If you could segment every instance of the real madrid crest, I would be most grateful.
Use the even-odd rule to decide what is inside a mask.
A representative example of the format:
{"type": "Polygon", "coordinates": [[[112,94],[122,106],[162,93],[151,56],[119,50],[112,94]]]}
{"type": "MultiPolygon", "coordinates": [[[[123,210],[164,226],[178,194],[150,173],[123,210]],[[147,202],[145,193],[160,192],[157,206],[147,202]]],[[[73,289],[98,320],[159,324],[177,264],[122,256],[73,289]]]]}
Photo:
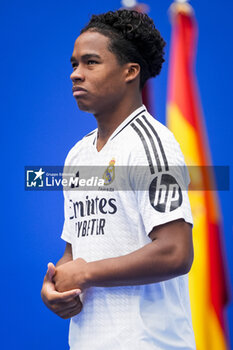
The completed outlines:
{"type": "Polygon", "coordinates": [[[115,159],[113,158],[109,163],[109,165],[105,171],[103,175],[104,183],[104,185],[108,185],[112,183],[114,181],[115,177],[115,159]]]}

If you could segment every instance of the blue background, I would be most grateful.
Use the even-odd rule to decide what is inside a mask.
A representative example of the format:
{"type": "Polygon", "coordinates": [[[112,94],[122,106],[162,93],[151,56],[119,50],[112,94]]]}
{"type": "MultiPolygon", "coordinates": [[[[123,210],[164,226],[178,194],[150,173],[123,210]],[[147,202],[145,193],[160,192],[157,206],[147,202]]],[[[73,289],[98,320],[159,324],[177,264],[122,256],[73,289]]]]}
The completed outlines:
{"type": "MultiPolygon", "coordinates": [[[[74,41],[92,13],[99,13],[120,8],[120,0],[84,1],[11,1],[1,0],[0,22],[1,30],[1,121],[2,125],[1,142],[2,169],[1,174],[2,213],[1,254],[1,349],[45,349],[67,349],[68,323],[47,310],[40,298],[41,284],[49,261],[56,262],[63,253],[64,243],[60,238],[63,222],[63,192],[25,192],[24,187],[24,165],[63,165],[67,152],[81,137],[97,126],[93,116],[79,111],[72,96],[70,79],[71,67],[69,60],[72,53],[74,41]]],[[[210,2],[202,1],[192,2],[199,26],[199,39],[196,69],[212,155],[213,164],[233,166],[232,145],[232,51],[232,16],[233,4],[230,0],[221,2],[214,0],[210,2]]],[[[171,29],[167,12],[171,2],[167,0],[160,1],[148,0],[150,14],[166,41],[166,60],[161,75],[153,81],[153,96],[157,119],[165,123],[165,115],[168,57],[171,29]]],[[[224,238],[231,285],[233,280],[232,231],[232,190],[219,193],[224,221],[224,238]]],[[[227,314],[231,328],[233,324],[233,307],[232,302],[228,308],[227,314]]],[[[233,344],[233,331],[231,330],[231,343],[233,344]]]]}

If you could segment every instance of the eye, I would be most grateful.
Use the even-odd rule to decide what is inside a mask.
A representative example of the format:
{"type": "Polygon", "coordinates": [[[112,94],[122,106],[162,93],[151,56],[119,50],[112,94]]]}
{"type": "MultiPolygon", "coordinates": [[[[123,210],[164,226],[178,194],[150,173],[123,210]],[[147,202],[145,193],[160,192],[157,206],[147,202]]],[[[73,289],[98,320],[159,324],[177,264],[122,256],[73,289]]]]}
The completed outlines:
{"type": "Polygon", "coordinates": [[[74,71],[78,66],[78,63],[72,63],[72,67],[74,71]]]}
{"type": "Polygon", "coordinates": [[[94,60],[88,60],[87,63],[89,65],[98,64],[98,62],[94,60]]]}

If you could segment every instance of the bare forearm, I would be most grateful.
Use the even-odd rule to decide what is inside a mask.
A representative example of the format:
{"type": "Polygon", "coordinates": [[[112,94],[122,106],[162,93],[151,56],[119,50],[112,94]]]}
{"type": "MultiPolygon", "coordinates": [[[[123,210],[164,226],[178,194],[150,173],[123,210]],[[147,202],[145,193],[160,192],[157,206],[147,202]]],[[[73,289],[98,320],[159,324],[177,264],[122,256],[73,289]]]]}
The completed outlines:
{"type": "Polygon", "coordinates": [[[64,254],[61,259],[57,262],[56,267],[57,267],[68,262],[73,260],[72,253],[71,245],[67,243],[66,246],[64,254]]]}
{"type": "Polygon", "coordinates": [[[56,263],[56,267],[57,267],[68,262],[72,260],[72,257],[68,256],[64,256],[56,263]]]}
{"type": "Polygon", "coordinates": [[[71,261],[57,268],[54,280],[57,290],[61,292],[76,288],[83,289],[94,286],[106,287],[143,284],[154,283],[164,281],[186,273],[190,270],[193,259],[192,230],[190,225],[181,220],[178,220],[154,229],[150,234],[152,242],[141,248],[129,254],[123,256],[90,262],[86,262],[83,258],[79,258],[71,261]]]}
{"type": "Polygon", "coordinates": [[[104,287],[130,285],[145,284],[159,282],[170,279],[177,276],[188,272],[190,268],[190,264],[183,261],[177,256],[180,253],[172,246],[162,250],[157,246],[156,241],[134,252],[124,256],[97,261],[88,263],[86,266],[86,277],[85,277],[87,286],[100,286],[104,287]]]}

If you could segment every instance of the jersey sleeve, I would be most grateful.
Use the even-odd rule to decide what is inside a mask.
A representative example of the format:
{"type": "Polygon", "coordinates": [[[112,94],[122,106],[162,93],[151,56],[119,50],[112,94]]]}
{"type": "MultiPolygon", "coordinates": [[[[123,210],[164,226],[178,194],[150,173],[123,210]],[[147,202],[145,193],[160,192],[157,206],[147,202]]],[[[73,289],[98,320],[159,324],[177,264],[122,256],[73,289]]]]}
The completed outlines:
{"type": "Polygon", "coordinates": [[[160,142],[153,140],[154,144],[147,142],[147,147],[145,147],[145,142],[140,144],[133,156],[133,165],[131,173],[131,185],[135,192],[136,200],[143,224],[147,235],[152,231],[154,227],[179,219],[183,219],[188,223],[193,224],[191,210],[188,195],[188,187],[190,180],[187,168],[185,164],[184,158],[179,145],[171,132],[167,130],[167,134],[163,137],[159,138],[160,142]],[[151,144],[155,147],[150,147],[151,144]]]}

